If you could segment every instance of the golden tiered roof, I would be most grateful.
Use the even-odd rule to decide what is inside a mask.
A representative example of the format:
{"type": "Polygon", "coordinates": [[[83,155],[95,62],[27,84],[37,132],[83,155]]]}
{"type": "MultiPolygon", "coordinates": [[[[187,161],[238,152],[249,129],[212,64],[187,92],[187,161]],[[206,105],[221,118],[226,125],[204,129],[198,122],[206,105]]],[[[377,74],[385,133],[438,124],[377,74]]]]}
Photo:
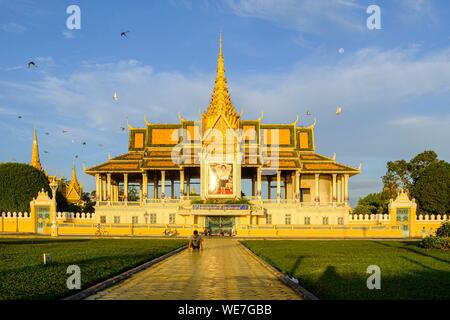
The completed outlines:
{"type": "Polygon", "coordinates": [[[80,201],[81,200],[82,192],[82,188],[77,179],[75,162],[72,169],[72,176],[71,181],[67,189],[66,193],[66,197],[69,202],[76,203],[80,201]]]}

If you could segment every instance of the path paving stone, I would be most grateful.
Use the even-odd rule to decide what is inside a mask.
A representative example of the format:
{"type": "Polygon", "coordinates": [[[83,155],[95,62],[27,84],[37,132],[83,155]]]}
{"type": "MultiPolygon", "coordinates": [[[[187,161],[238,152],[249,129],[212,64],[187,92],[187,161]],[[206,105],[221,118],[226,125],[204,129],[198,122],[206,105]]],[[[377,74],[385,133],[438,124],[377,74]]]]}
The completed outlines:
{"type": "Polygon", "coordinates": [[[301,299],[297,293],[279,281],[274,274],[269,271],[239,245],[235,239],[206,239],[205,244],[205,250],[201,252],[196,251],[192,252],[186,250],[150,267],[136,274],[116,285],[87,298],[88,300],[95,299],[170,300],[186,299],[191,300],[295,300],[301,299]]]}

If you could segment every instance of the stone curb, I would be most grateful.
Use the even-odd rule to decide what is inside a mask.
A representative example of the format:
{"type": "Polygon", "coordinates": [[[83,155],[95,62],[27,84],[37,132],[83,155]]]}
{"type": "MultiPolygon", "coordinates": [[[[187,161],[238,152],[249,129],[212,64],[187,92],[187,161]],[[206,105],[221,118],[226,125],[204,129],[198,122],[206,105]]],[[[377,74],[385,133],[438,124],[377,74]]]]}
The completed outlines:
{"type": "Polygon", "coordinates": [[[186,249],[187,249],[187,245],[185,245],[161,256],[138,266],[124,272],[118,275],[104,281],[81,291],[77,293],[60,300],[81,300],[98,292],[112,286],[133,275],[143,270],[152,266],[157,263],[170,257],[186,249]]]}
{"type": "Polygon", "coordinates": [[[305,300],[320,300],[316,296],[298,284],[294,282],[291,278],[274,267],[265,261],[244,245],[238,240],[239,245],[249,254],[272,273],[283,283],[291,288],[295,291],[305,300]]]}

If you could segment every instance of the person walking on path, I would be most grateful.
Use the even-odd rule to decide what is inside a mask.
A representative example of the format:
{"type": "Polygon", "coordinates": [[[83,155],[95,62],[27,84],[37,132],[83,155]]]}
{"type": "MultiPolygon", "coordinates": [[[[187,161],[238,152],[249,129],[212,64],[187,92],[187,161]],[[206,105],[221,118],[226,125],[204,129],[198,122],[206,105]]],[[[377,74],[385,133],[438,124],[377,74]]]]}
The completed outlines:
{"type": "Polygon", "coordinates": [[[190,238],[189,244],[188,248],[191,250],[197,250],[195,249],[202,250],[204,249],[203,244],[203,240],[201,236],[198,232],[197,230],[194,230],[193,234],[190,238]]]}

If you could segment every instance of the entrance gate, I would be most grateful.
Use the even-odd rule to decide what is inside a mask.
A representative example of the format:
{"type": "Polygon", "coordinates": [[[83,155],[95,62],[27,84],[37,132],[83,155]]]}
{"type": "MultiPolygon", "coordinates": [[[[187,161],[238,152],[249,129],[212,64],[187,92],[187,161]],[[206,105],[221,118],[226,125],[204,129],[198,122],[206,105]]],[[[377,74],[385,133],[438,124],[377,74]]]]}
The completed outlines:
{"type": "Polygon", "coordinates": [[[43,234],[45,225],[50,222],[50,207],[37,207],[37,233],[39,234],[43,234]]]}
{"type": "Polygon", "coordinates": [[[217,216],[208,216],[206,217],[205,218],[205,225],[211,233],[213,235],[219,235],[223,232],[224,235],[232,235],[232,230],[235,225],[235,217],[217,216]]]}
{"type": "Polygon", "coordinates": [[[400,223],[402,231],[404,237],[409,237],[409,223],[410,209],[408,208],[397,208],[397,221],[400,223]]]}

